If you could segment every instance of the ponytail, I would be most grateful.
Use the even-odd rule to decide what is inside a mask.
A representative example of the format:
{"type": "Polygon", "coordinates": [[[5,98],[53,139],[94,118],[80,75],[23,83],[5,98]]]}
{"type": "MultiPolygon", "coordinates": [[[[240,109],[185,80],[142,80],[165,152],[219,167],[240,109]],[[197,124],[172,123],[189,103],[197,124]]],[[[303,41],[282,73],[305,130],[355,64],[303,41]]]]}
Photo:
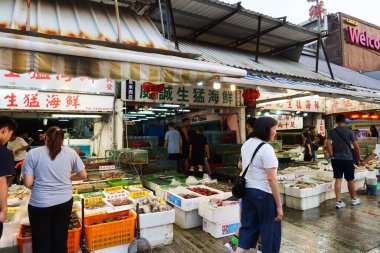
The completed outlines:
{"type": "Polygon", "coordinates": [[[56,126],[53,126],[48,129],[46,133],[46,145],[49,151],[49,155],[52,160],[56,160],[55,159],[60,152],[63,144],[64,135],[62,129],[56,126]]]}

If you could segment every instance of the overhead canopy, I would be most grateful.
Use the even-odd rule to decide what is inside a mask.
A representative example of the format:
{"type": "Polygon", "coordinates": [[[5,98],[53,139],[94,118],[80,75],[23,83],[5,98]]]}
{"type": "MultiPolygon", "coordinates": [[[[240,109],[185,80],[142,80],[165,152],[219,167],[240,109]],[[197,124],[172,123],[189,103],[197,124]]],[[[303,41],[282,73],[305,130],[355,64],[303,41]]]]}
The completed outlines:
{"type": "MultiPolygon", "coordinates": [[[[284,18],[273,18],[241,7],[237,4],[228,4],[221,1],[211,0],[171,0],[177,35],[179,37],[197,40],[235,48],[239,48],[252,51],[256,51],[256,39],[260,34],[260,42],[259,53],[276,54],[295,47],[300,46],[317,38],[318,33],[299,26],[284,22],[284,18]],[[260,30],[259,28],[259,20],[261,20],[260,30]]],[[[151,17],[158,27],[160,27],[160,14],[157,10],[151,17]]]]}
{"type": "Polygon", "coordinates": [[[209,62],[216,63],[247,70],[249,74],[253,74],[279,77],[293,79],[300,79],[308,81],[336,85],[342,83],[332,79],[328,76],[323,74],[314,72],[311,68],[303,64],[296,62],[277,56],[260,56],[258,63],[254,61],[255,57],[254,53],[248,51],[237,49],[231,49],[210,44],[185,40],[180,40],[180,50],[187,53],[198,54],[200,55],[198,59],[209,62]]]}
{"type": "Polygon", "coordinates": [[[365,101],[370,102],[380,101],[380,94],[375,91],[371,92],[366,92],[360,91],[353,89],[348,89],[340,88],[332,86],[321,85],[316,83],[311,83],[295,81],[291,81],[284,79],[263,77],[257,76],[248,76],[244,78],[230,78],[226,77],[221,80],[223,82],[240,84],[250,86],[255,86],[270,87],[284,89],[288,89],[302,91],[306,91],[310,92],[324,96],[331,97],[349,97],[355,100],[361,100],[365,101]]]}
{"type": "Polygon", "coordinates": [[[32,37],[0,33],[0,69],[21,73],[32,71],[47,73],[58,73],[73,76],[88,76],[94,78],[130,79],[137,81],[165,82],[170,83],[193,84],[199,81],[218,80],[220,76],[245,76],[247,71],[217,64],[209,63],[180,57],[146,53],[132,51],[91,45],[86,45],[32,37]]]}

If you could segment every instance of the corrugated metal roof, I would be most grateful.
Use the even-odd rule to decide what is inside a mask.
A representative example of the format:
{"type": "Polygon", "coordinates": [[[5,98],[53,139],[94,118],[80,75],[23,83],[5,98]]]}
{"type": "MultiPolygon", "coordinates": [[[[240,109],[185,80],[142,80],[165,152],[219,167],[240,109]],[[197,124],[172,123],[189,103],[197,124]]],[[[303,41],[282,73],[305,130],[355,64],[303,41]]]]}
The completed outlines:
{"type": "MultiPolygon", "coordinates": [[[[101,41],[118,42],[117,24],[114,6],[90,1],[74,1],[58,0],[54,1],[48,0],[31,0],[30,19],[30,25],[31,31],[49,35],[70,37],[101,41]]],[[[125,7],[119,7],[120,17],[121,29],[120,43],[140,47],[162,49],[167,50],[171,47],[165,40],[152,22],[148,17],[137,16],[134,12],[125,7]]],[[[27,18],[27,1],[21,0],[2,0],[0,10],[0,27],[19,30],[25,30],[27,18]]]]}
{"type": "MultiPolygon", "coordinates": [[[[236,10],[237,5],[229,4],[216,0],[172,0],[172,4],[178,37],[186,38],[207,25],[236,10]]],[[[225,46],[226,45],[257,33],[258,21],[260,15],[262,17],[261,26],[261,31],[274,27],[282,23],[282,20],[274,18],[243,8],[235,14],[201,35],[196,39],[198,40],[225,46]]],[[[276,49],[285,47],[317,38],[317,32],[289,23],[287,23],[282,26],[260,37],[260,52],[264,53],[276,49]]],[[[239,46],[241,48],[251,51],[255,51],[255,40],[239,46]]],[[[158,11],[151,17],[158,27],[160,19],[158,11]]]]}
{"type": "MultiPolygon", "coordinates": [[[[337,65],[331,63],[331,67],[335,77],[346,82],[355,86],[370,89],[376,90],[380,90],[380,80],[375,79],[368,76],[347,68],[337,65]]],[[[315,67],[315,58],[307,56],[301,56],[300,61],[301,63],[313,68],[315,67]]],[[[319,59],[319,72],[328,74],[329,72],[326,60],[319,59]]]]}
{"type": "Polygon", "coordinates": [[[232,49],[199,42],[197,43],[184,40],[185,41],[180,40],[180,50],[187,53],[200,54],[199,59],[205,61],[217,63],[248,70],[248,72],[258,72],[263,74],[297,78],[306,79],[326,83],[338,83],[337,81],[333,80],[326,75],[314,72],[311,68],[303,64],[285,59],[280,57],[262,56],[259,57],[259,63],[255,63],[255,55],[254,53],[236,49],[232,49]]]}

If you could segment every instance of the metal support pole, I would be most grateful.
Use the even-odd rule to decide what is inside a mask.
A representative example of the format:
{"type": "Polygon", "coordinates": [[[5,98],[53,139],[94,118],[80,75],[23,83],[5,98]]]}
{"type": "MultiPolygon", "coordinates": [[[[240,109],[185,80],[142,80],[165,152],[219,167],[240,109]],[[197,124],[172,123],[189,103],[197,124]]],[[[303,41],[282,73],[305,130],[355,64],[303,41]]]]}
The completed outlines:
{"type": "Polygon", "coordinates": [[[27,14],[26,27],[26,31],[30,31],[30,17],[31,13],[30,12],[31,4],[31,0],[27,0],[27,14]]]}
{"type": "Polygon", "coordinates": [[[175,23],[172,7],[171,0],[165,0],[167,1],[168,9],[169,7],[170,18],[170,22],[172,33],[173,39],[175,44],[175,48],[178,50],[179,50],[179,46],[176,32],[175,23]]]}
{"type": "Polygon", "coordinates": [[[323,52],[327,63],[331,78],[334,80],[334,76],[330,63],[327,53],[325,49],[324,44],[322,40],[323,39],[320,39],[323,52]]]}
{"type": "Polygon", "coordinates": [[[158,0],[158,2],[160,14],[161,21],[162,33],[165,39],[165,32],[163,18],[162,8],[161,4],[161,0],[158,0]]]}
{"type": "Polygon", "coordinates": [[[256,42],[256,49],[255,62],[258,62],[259,52],[260,36],[261,28],[261,24],[262,16],[259,16],[258,19],[258,25],[257,34],[258,34],[256,42]]]}
{"type": "Polygon", "coordinates": [[[317,46],[316,59],[315,72],[319,73],[318,72],[319,68],[319,53],[320,47],[321,37],[319,33],[318,35],[317,42],[317,46]]]}
{"type": "Polygon", "coordinates": [[[115,9],[117,21],[117,26],[118,40],[119,44],[121,42],[121,38],[120,23],[119,9],[118,6],[118,0],[115,0],[115,9]]]}

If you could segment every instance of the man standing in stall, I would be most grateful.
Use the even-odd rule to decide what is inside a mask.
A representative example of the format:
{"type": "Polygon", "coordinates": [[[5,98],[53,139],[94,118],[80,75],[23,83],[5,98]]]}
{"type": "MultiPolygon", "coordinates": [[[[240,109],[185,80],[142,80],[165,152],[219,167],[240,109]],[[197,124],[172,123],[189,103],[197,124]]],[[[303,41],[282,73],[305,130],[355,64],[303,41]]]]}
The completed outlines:
{"type": "Polygon", "coordinates": [[[183,126],[182,126],[181,130],[182,146],[182,158],[184,161],[184,171],[185,173],[188,172],[189,168],[189,152],[190,140],[188,130],[189,132],[190,124],[190,119],[188,118],[184,118],[182,121],[183,126]]]}
{"type": "Polygon", "coordinates": [[[12,118],[4,116],[0,116],[0,162],[1,160],[0,169],[0,239],[3,231],[3,222],[5,222],[7,217],[7,199],[8,187],[6,178],[13,175],[15,166],[14,162],[13,153],[4,146],[8,142],[12,135],[15,130],[16,132],[17,124],[12,118]]]}

